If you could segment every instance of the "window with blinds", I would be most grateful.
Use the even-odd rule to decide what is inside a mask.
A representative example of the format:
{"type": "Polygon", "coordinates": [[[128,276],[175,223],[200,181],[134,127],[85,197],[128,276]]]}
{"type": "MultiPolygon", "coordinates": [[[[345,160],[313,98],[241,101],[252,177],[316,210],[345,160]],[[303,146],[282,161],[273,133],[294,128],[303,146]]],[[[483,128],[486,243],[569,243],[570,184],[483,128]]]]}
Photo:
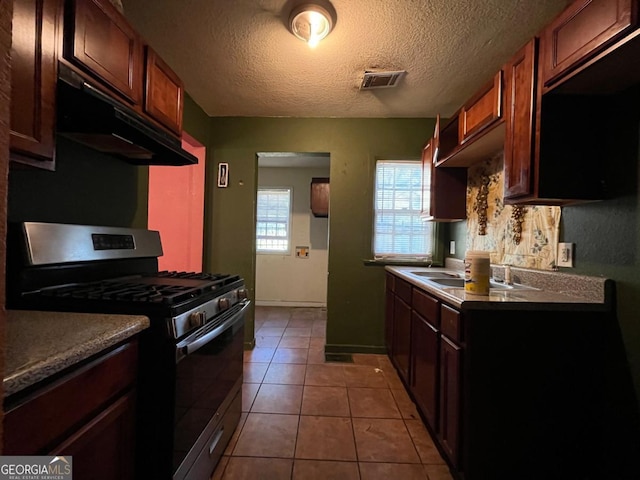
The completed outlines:
{"type": "Polygon", "coordinates": [[[258,253],[288,253],[290,249],[291,202],[292,188],[259,188],[257,194],[256,248],[258,253]]]}
{"type": "Polygon", "coordinates": [[[376,170],[374,200],[374,226],[373,251],[375,258],[386,257],[431,257],[433,245],[433,223],[421,221],[420,215],[422,206],[422,166],[420,161],[398,161],[386,160],[376,162],[376,170]]]}

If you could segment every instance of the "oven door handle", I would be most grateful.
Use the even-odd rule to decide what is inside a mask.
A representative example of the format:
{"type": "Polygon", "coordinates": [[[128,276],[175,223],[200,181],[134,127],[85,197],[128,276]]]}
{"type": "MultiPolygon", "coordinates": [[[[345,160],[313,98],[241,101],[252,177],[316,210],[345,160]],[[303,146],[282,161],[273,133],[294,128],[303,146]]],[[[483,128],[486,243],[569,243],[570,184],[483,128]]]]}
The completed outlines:
{"type": "Polygon", "coordinates": [[[251,302],[247,298],[222,314],[229,318],[224,318],[223,322],[213,328],[207,325],[184,340],[177,345],[177,361],[186,356],[190,355],[240,321],[251,302]]]}

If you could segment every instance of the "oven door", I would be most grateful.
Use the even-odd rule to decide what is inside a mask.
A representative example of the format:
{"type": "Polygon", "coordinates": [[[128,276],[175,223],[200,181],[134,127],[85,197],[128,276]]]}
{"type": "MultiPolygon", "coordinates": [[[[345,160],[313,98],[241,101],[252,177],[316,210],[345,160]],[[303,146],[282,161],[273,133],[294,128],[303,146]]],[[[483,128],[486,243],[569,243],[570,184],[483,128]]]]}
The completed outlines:
{"type": "Polygon", "coordinates": [[[245,300],[219,315],[176,345],[176,377],[175,410],[173,438],[173,480],[209,478],[237,425],[241,414],[241,392],[243,366],[244,316],[250,302],[245,300]]]}

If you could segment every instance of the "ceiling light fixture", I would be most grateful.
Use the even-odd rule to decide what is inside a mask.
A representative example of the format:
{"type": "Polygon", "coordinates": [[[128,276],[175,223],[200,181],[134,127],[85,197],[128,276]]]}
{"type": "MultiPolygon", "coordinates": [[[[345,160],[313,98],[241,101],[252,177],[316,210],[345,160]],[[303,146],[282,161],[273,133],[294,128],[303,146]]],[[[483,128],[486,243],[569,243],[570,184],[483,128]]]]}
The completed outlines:
{"type": "Polygon", "coordinates": [[[327,9],[315,3],[307,3],[294,8],[291,13],[289,19],[289,29],[294,35],[307,43],[312,49],[331,32],[334,24],[334,19],[327,9]]]}

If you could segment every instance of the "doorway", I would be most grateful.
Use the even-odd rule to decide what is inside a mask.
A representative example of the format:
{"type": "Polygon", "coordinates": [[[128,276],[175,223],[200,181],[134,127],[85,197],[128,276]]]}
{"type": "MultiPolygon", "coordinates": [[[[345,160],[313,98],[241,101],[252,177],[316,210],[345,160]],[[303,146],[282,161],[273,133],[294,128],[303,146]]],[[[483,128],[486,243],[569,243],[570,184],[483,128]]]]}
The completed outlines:
{"type": "Polygon", "coordinates": [[[310,203],[311,182],[315,178],[328,178],[330,169],[330,154],[322,152],[305,153],[297,152],[261,152],[257,154],[258,174],[258,202],[256,220],[256,276],[255,293],[256,305],[265,306],[326,307],[327,297],[329,228],[329,218],[316,216],[311,212],[310,203]],[[288,195],[288,215],[284,206],[288,195]]]}

